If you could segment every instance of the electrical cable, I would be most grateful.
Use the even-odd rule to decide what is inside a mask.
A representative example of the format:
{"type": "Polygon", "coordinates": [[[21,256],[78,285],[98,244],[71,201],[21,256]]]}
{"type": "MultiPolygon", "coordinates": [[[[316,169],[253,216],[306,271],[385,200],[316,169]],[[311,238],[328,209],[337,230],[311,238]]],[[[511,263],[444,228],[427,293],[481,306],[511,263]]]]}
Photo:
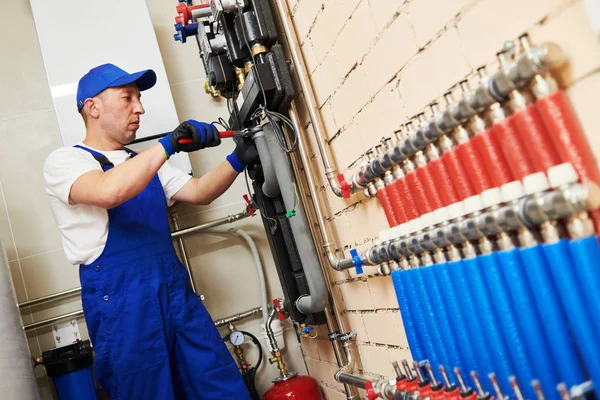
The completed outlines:
{"type": "Polygon", "coordinates": [[[258,339],[252,334],[246,331],[238,331],[241,333],[251,338],[252,342],[258,347],[259,351],[259,358],[257,363],[255,366],[256,370],[258,370],[262,362],[263,356],[263,352],[262,347],[258,339]]]}

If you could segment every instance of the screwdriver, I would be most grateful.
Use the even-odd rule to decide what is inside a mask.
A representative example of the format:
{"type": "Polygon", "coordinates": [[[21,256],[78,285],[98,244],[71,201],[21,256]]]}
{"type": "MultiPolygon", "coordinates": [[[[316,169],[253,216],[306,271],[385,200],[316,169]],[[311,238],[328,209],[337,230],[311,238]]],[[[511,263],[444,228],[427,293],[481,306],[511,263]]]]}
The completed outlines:
{"type": "Polygon", "coordinates": [[[491,373],[487,375],[489,379],[496,394],[498,400],[509,400],[509,398],[503,394],[501,389],[498,383],[495,373],[491,373]]]}
{"type": "Polygon", "coordinates": [[[462,376],[461,371],[459,367],[455,367],[453,370],[459,384],[460,388],[460,396],[462,399],[471,400],[477,400],[477,396],[471,388],[467,387],[462,376]]]}
{"type": "Polygon", "coordinates": [[[406,376],[403,374],[399,365],[398,362],[394,361],[393,360],[392,364],[397,376],[396,379],[396,391],[399,392],[406,392],[407,390],[406,376]]]}
{"type": "Polygon", "coordinates": [[[444,381],[445,387],[445,395],[444,399],[449,400],[457,400],[461,399],[461,394],[457,386],[450,381],[445,368],[443,365],[439,365],[438,368],[442,377],[444,381]]]}
{"type": "Polygon", "coordinates": [[[471,371],[471,376],[477,390],[477,399],[480,400],[493,400],[494,398],[492,395],[484,391],[480,381],[478,375],[475,371],[471,371]]]}
{"type": "MultiPolygon", "coordinates": [[[[219,132],[219,137],[222,138],[231,138],[242,135],[244,131],[232,130],[225,130],[227,131],[223,131],[219,132]]],[[[188,144],[193,142],[193,138],[180,138],[178,141],[179,144],[188,144]]]]}
{"type": "Polygon", "coordinates": [[[446,394],[444,390],[444,385],[436,380],[431,367],[431,366],[428,360],[425,365],[426,370],[429,376],[431,384],[430,383],[431,396],[433,400],[446,400],[446,394]]]}
{"type": "Polygon", "coordinates": [[[541,385],[540,381],[536,379],[535,379],[531,381],[531,385],[536,395],[536,399],[539,400],[545,400],[545,398],[541,385]]]}
{"type": "Polygon", "coordinates": [[[571,400],[571,397],[568,389],[565,383],[563,382],[564,383],[560,383],[557,385],[557,389],[559,393],[562,400],[571,400]]]}
{"type": "Polygon", "coordinates": [[[406,381],[406,389],[409,394],[409,395],[416,394],[418,399],[418,394],[419,390],[417,377],[413,375],[411,370],[406,360],[402,360],[402,364],[405,370],[407,378],[406,381]]]}
{"type": "Polygon", "coordinates": [[[516,400],[525,400],[518,384],[518,382],[515,376],[509,376],[508,379],[515,395],[516,400]]]}
{"type": "Polygon", "coordinates": [[[431,386],[430,382],[424,377],[419,365],[419,362],[413,360],[413,368],[418,376],[419,384],[418,382],[419,389],[419,393],[422,398],[428,398],[432,397],[432,393],[431,386]]]}

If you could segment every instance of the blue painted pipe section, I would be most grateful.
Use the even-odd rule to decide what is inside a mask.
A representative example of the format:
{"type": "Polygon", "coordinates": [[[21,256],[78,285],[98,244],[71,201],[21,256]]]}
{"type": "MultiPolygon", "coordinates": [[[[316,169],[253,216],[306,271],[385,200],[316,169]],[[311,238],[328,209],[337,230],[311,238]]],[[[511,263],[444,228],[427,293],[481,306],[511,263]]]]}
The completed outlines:
{"type": "Polygon", "coordinates": [[[529,357],[527,353],[520,333],[517,327],[517,321],[500,269],[498,261],[494,254],[487,254],[479,257],[482,269],[484,280],[487,286],[494,312],[509,351],[516,376],[520,382],[523,382],[522,389],[524,390],[527,385],[534,377],[529,357]]]}
{"type": "MultiPolygon", "coordinates": [[[[453,261],[447,263],[447,267],[452,283],[456,290],[459,306],[462,311],[463,318],[466,323],[469,334],[467,340],[471,341],[475,354],[475,362],[477,366],[477,370],[479,374],[487,374],[494,371],[492,361],[492,357],[486,345],[486,339],[485,332],[483,328],[475,317],[477,315],[472,295],[463,270],[462,261],[453,261]]],[[[493,394],[493,389],[488,379],[482,379],[482,384],[487,391],[493,394]]]]}
{"type": "Polygon", "coordinates": [[[569,251],[569,244],[565,238],[556,243],[542,245],[546,261],[551,270],[554,282],[572,328],[572,332],[579,347],[581,356],[584,360],[587,370],[593,382],[596,395],[600,397],[600,351],[594,330],[590,328],[591,315],[586,307],[575,271],[576,266],[570,256],[569,251]]]}
{"type": "Polygon", "coordinates": [[[437,359],[437,355],[433,346],[433,341],[425,321],[426,318],[420,301],[418,297],[418,294],[414,280],[413,270],[405,270],[400,272],[404,277],[404,281],[406,285],[406,292],[411,309],[411,315],[415,324],[416,331],[420,340],[421,345],[423,352],[423,359],[427,359],[431,361],[437,359]]]}
{"type": "MultiPolygon", "coordinates": [[[[455,336],[460,359],[460,366],[463,372],[467,372],[474,370],[479,370],[476,363],[475,354],[469,335],[465,321],[465,317],[460,307],[454,284],[450,277],[448,270],[448,263],[444,262],[433,266],[435,278],[439,287],[441,288],[442,300],[446,308],[450,323],[455,336]]],[[[465,374],[464,378],[470,380],[470,374],[465,374]]]]}
{"type": "Polygon", "coordinates": [[[485,286],[482,270],[478,257],[462,260],[464,274],[467,278],[474,301],[475,308],[477,312],[476,317],[479,322],[485,327],[485,332],[487,344],[490,351],[493,356],[492,361],[494,370],[498,378],[498,381],[504,393],[511,393],[511,387],[508,380],[509,376],[514,375],[514,369],[510,361],[509,350],[501,333],[498,321],[495,317],[493,311],[490,298],[493,294],[488,292],[485,286]]]}
{"type": "Polygon", "coordinates": [[[400,310],[404,327],[407,337],[411,354],[414,360],[421,360],[425,358],[422,349],[420,339],[415,328],[408,297],[407,297],[403,271],[399,270],[391,272],[391,275],[399,305],[400,310]]]}
{"type": "Polygon", "coordinates": [[[450,320],[442,299],[442,292],[445,288],[439,286],[435,276],[435,272],[433,266],[420,267],[420,270],[423,280],[430,294],[431,304],[435,314],[435,318],[441,334],[447,355],[449,364],[444,367],[450,370],[457,366],[464,370],[460,360],[459,354],[456,345],[457,342],[456,337],[450,325],[450,320]]]}
{"type": "Polygon", "coordinates": [[[570,241],[569,246],[570,253],[574,262],[573,267],[576,273],[579,278],[580,286],[583,290],[583,296],[591,315],[596,317],[589,322],[595,329],[595,336],[600,339],[600,247],[596,236],[589,237],[570,241]]]}
{"type": "MultiPolygon", "coordinates": [[[[527,277],[546,338],[550,344],[550,348],[555,366],[559,366],[558,371],[559,379],[569,387],[583,383],[586,378],[577,352],[577,348],[569,329],[566,315],[560,300],[559,295],[552,280],[551,273],[544,258],[541,246],[537,245],[533,247],[519,249],[520,255],[523,261],[525,273],[527,277]]],[[[556,390],[546,391],[546,394],[555,393],[556,390]]]]}
{"type": "MultiPolygon", "coordinates": [[[[516,316],[519,321],[518,327],[522,335],[523,340],[530,358],[535,377],[539,379],[548,400],[559,400],[560,396],[555,386],[560,383],[556,367],[553,361],[549,345],[544,334],[544,330],[534,302],[532,293],[525,274],[523,265],[519,256],[519,249],[514,249],[501,251],[496,253],[501,269],[516,316]]],[[[523,385],[522,390],[527,398],[535,398],[535,393],[530,385],[523,385]]]]}
{"type": "MultiPolygon", "coordinates": [[[[415,286],[418,294],[418,300],[422,305],[427,327],[431,335],[436,357],[432,360],[430,360],[433,365],[437,365],[441,364],[447,366],[449,365],[448,358],[445,347],[446,342],[442,336],[436,320],[430,297],[431,293],[425,285],[422,274],[422,268],[416,268],[409,271],[414,277],[415,286]]],[[[438,369],[436,375],[439,375],[439,379],[442,379],[438,369]]]]}

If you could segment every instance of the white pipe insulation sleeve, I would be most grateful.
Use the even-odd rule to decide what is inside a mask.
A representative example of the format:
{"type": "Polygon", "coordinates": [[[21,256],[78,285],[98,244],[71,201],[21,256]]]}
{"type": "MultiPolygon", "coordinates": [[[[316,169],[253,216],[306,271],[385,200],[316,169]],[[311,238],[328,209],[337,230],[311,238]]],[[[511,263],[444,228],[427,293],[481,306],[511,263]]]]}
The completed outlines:
{"type": "Polygon", "coordinates": [[[9,265],[4,247],[0,240],[0,342],[1,346],[0,357],[0,397],[4,399],[39,400],[40,396],[28,346],[18,306],[9,265]]]}

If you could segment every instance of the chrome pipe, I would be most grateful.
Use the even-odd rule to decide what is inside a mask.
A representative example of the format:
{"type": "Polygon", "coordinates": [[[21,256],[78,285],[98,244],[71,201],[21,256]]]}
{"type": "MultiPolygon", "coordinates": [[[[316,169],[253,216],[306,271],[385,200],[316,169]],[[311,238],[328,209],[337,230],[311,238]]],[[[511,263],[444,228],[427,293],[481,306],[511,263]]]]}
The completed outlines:
{"type": "Polygon", "coordinates": [[[217,327],[220,327],[231,323],[240,321],[244,319],[249,318],[258,314],[262,313],[262,307],[259,306],[243,312],[235,314],[231,316],[216,320],[214,322],[217,327]]]}
{"type": "Polygon", "coordinates": [[[365,383],[370,381],[371,380],[367,379],[348,373],[342,372],[338,372],[336,375],[336,380],[340,382],[360,388],[365,389],[365,383]]]}
{"type": "MultiPolygon", "coordinates": [[[[198,295],[192,270],[184,240],[181,236],[177,240],[177,241],[183,263],[186,268],[187,269],[191,286],[195,294],[198,295]]],[[[171,213],[172,222],[177,234],[179,227],[179,222],[178,215],[174,209],[171,213]]],[[[178,235],[174,236],[172,232],[172,237],[180,236],[178,235]]]]}
{"type": "Polygon", "coordinates": [[[64,314],[36,322],[23,326],[23,329],[26,331],[37,329],[47,326],[52,325],[52,324],[63,320],[77,318],[84,316],[83,310],[80,310],[64,314]]]}
{"type": "MultiPolygon", "coordinates": [[[[299,42],[291,18],[288,3],[284,0],[276,0],[277,10],[287,38],[288,46],[298,78],[301,88],[303,92],[312,126],[314,131],[318,147],[327,179],[334,194],[339,197],[343,197],[343,193],[341,185],[337,179],[338,171],[333,165],[326,141],[324,124],[318,110],[316,99],[312,88],[304,59],[301,54],[299,42]]],[[[347,182],[350,186],[350,193],[354,193],[357,189],[351,180],[347,182]]]]}
{"type": "Polygon", "coordinates": [[[177,237],[189,234],[195,232],[204,230],[231,223],[244,219],[251,216],[246,208],[244,211],[237,214],[234,214],[202,224],[187,228],[183,229],[179,229],[171,233],[171,237],[177,237]]]}
{"type": "Polygon", "coordinates": [[[20,309],[23,308],[30,307],[42,304],[49,302],[55,301],[75,295],[81,293],[81,287],[71,289],[67,290],[53,294],[47,296],[41,297],[20,303],[18,306],[20,309]]]}

